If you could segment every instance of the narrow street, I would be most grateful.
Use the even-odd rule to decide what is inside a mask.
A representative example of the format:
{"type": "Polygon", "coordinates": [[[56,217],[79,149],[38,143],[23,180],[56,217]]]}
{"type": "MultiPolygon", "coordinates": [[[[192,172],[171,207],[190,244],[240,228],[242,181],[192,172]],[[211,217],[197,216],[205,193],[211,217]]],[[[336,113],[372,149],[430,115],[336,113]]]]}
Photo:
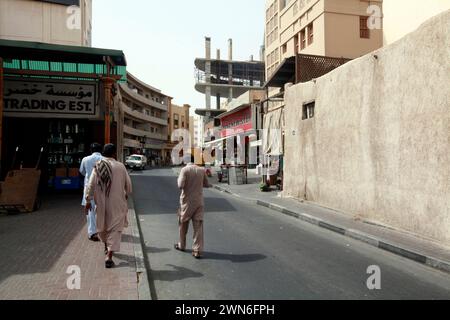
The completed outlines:
{"type": "MultiPolygon", "coordinates": [[[[132,173],[135,207],[139,217],[145,244],[145,253],[151,268],[151,285],[154,298],[162,300],[227,299],[231,300],[254,299],[413,299],[448,299],[450,295],[450,278],[447,274],[428,267],[306,223],[265,208],[255,206],[247,202],[214,190],[205,190],[205,251],[203,260],[195,260],[189,252],[181,253],[173,249],[173,244],[177,242],[178,233],[176,213],[179,193],[174,172],[169,169],[156,170],[132,173]],[[367,268],[373,264],[381,268],[381,290],[369,290],[366,284],[368,277],[367,268]]],[[[188,235],[188,249],[192,242],[192,226],[188,235]]]]}

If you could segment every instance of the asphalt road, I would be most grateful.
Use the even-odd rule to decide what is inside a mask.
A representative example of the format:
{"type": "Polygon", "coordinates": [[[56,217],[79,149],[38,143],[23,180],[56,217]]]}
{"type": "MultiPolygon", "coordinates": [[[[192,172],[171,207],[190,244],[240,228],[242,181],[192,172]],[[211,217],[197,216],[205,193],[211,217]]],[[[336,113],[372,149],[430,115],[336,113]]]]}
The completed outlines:
{"type": "MultiPolygon", "coordinates": [[[[262,300],[345,299],[450,299],[450,275],[323,229],[273,211],[224,194],[212,189],[205,191],[205,248],[204,259],[195,261],[190,252],[181,253],[173,249],[173,244],[177,242],[178,230],[176,214],[179,192],[176,186],[176,177],[172,170],[165,169],[132,173],[136,211],[139,217],[151,271],[151,286],[156,299],[169,300],[262,300]],[[373,265],[379,266],[381,271],[381,290],[369,290],[367,286],[367,268],[373,265]]],[[[192,226],[188,235],[188,245],[192,245],[192,226]]]]}

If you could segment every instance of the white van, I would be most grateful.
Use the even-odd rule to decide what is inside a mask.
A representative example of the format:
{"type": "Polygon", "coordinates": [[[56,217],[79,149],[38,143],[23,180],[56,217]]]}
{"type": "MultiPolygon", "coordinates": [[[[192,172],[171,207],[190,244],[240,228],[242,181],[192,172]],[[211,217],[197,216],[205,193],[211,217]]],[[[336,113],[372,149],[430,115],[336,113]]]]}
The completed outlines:
{"type": "Polygon", "coordinates": [[[146,168],[147,164],[147,159],[145,156],[141,155],[132,155],[128,157],[125,163],[126,167],[130,168],[131,169],[138,169],[143,170],[146,168]]]}

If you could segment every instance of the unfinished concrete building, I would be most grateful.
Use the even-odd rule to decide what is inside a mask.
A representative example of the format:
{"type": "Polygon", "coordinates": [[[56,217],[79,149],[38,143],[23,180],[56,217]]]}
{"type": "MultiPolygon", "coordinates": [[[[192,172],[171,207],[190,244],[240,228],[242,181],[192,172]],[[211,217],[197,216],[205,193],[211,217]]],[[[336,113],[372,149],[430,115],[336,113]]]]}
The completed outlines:
{"type": "MultiPolygon", "coordinates": [[[[211,55],[211,38],[205,37],[205,57],[195,59],[195,72],[196,82],[195,89],[199,92],[205,95],[205,109],[197,109],[196,114],[202,116],[204,125],[214,120],[215,117],[227,111],[221,109],[221,100],[226,98],[229,102],[250,90],[261,90],[264,84],[265,76],[265,64],[261,61],[255,61],[252,55],[249,61],[237,61],[233,60],[233,46],[232,39],[229,39],[228,46],[228,60],[221,59],[220,50],[217,51],[215,60],[211,55]],[[211,103],[212,97],[216,98],[215,108],[213,110],[211,103]]],[[[209,133],[205,142],[214,140],[214,134],[209,133]]]]}

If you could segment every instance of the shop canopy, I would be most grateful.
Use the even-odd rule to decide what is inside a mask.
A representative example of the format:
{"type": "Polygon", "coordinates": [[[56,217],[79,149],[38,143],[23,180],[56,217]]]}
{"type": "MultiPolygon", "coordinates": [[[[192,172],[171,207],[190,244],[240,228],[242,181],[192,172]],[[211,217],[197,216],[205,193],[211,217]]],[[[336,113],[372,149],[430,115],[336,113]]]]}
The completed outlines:
{"type": "Polygon", "coordinates": [[[78,75],[85,75],[91,77],[95,75],[106,75],[109,69],[110,75],[116,76],[121,81],[126,81],[126,61],[124,53],[119,50],[101,49],[97,48],[74,46],[59,45],[24,41],[0,40],[0,56],[4,61],[5,73],[22,74],[33,75],[33,71],[40,76],[52,73],[53,75],[58,73],[64,78],[83,78],[78,75]]]}
{"type": "Polygon", "coordinates": [[[346,63],[352,60],[341,57],[333,57],[313,55],[297,54],[297,55],[284,59],[268,80],[264,87],[274,87],[283,88],[285,84],[290,83],[294,84],[307,82],[320,77],[328,73],[346,63]]]}
{"type": "Polygon", "coordinates": [[[264,86],[265,88],[272,87],[284,87],[285,84],[291,82],[295,83],[296,67],[296,60],[295,56],[293,56],[283,60],[267,81],[264,86]]]}

